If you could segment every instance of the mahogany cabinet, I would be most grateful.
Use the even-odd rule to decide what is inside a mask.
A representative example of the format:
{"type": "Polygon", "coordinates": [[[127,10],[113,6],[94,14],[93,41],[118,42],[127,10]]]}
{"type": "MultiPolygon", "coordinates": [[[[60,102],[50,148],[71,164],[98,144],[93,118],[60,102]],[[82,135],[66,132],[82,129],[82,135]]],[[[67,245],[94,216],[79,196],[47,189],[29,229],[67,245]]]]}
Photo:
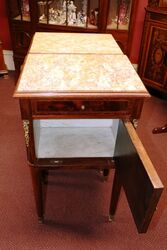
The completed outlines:
{"type": "Polygon", "coordinates": [[[39,223],[44,221],[45,198],[44,197],[47,174],[53,171],[65,170],[78,171],[86,169],[102,170],[105,178],[111,168],[113,170],[114,178],[109,206],[109,220],[111,221],[116,212],[117,204],[122,186],[139,233],[146,232],[163,190],[163,186],[132,124],[139,119],[144,101],[149,95],[126,55],[124,55],[111,35],[106,34],[56,33],[52,36],[44,32],[35,34],[16,87],[14,97],[20,99],[21,117],[23,124],[28,164],[30,168],[37,212],[39,223]],[[67,46],[70,39],[71,47],[67,46]]]}
{"type": "MultiPolygon", "coordinates": [[[[138,0],[63,0],[7,0],[7,5],[10,27],[14,56],[14,61],[16,69],[18,72],[24,60],[24,58],[27,53],[33,35],[36,31],[55,32],[70,32],[111,33],[117,41],[123,51],[128,55],[130,50],[133,31],[133,26],[137,4],[138,0]]],[[[69,45],[70,47],[70,40],[69,45]]]]}
{"type": "Polygon", "coordinates": [[[146,9],[145,21],[144,26],[143,35],[140,53],[139,68],[139,74],[141,78],[146,86],[164,93],[167,93],[167,1],[149,1],[149,5],[146,9]]]}

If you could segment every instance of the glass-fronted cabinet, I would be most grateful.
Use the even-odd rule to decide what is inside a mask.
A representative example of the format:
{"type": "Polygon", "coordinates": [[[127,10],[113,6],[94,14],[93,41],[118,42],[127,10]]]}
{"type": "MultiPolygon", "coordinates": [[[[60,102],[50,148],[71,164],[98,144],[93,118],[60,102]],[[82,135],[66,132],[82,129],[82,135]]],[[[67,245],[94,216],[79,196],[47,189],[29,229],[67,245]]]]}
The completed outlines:
{"type": "Polygon", "coordinates": [[[10,0],[8,4],[12,6],[12,8],[10,8],[10,14],[12,19],[22,21],[26,21],[30,22],[31,21],[30,16],[30,7],[29,0],[13,1],[10,0]]]}
{"type": "Polygon", "coordinates": [[[129,28],[130,19],[132,2],[131,0],[110,0],[109,5],[109,13],[107,19],[107,29],[116,30],[128,30],[129,28]]]}
{"type": "Polygon", "coordinates": [[[98,22],[99,16],[99,1],[97,0],[74,0],[76,1],[70,0],[63,0],[41,1],[37,0],[38,8],[38,22],[41,23],[49,24],[54,25],[58,25],[84,28],[88,29],[92,28],[93,29],[97,29],[98,22]]]}
{"type": "Polygon", "coordinates": [[[133,25],[137,4],[137,0],[7,0],[7,7],[9,15],[9,19],[13,48],[15,65],[17,70],[19,70],[20,66],[23,62],[33,35],[36,31],[63,32],[85,32],[108,33],[112,33],[124,53],[128,55],[133,33],[133,25]]]}
{"type": "Polygon", "coordinates": [[[38,7],[38,19],[39,23],[44,23],[54,25],[59,25],[76,27],[87,28],[97,28],[98,18],[99,3],[98,0],[91,1],[85,0],[74,0],[76,1],[70,0],[54,0],[52,1],[37,1],[38,7]]]}
{"type": "MultiPolygon", "coordinates": [[[[77,27],[90,28],[95,29],[98,27],[99,17],[99,6],[100,4],[98,0],[55,0],[49,1],[42,0],[44,1],[37,0],[38,8],[38,22],[41,23],[57,25],[61,25],[77,27]]],[[[128,30],[129,26],[131,10],[132,0],[111,0],[107,2],[109,6],[107,16],[107,24],[106,29],[121,30],[128,30]]]]}

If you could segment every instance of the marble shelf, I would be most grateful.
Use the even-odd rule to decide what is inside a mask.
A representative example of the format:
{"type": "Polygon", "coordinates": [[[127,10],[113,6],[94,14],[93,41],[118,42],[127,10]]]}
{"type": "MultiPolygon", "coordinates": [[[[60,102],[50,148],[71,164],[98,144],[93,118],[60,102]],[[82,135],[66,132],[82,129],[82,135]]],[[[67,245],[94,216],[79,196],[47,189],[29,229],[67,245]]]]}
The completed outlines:
{"type": "Polygon", "coordinates": [[[83,121],[79,120],[65,120],[61,121],[55,120],[46,121],[35,120],[34,125],[35,145],[37,158],[55,158],[94,157],[112,157],[114,153],[115,141],[117,129],[118,120],[108,120],[87,120],[83,121]]]}

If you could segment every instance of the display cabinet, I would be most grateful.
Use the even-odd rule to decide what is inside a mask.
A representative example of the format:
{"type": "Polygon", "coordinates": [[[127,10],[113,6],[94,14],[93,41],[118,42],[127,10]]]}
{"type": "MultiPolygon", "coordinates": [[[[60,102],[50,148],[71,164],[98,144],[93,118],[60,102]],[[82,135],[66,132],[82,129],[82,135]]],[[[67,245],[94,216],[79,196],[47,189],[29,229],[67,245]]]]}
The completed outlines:
{"type": "Polygon", "coordinates": [[[7,0],[7,6],[9,17],[12,42],[14,54],[14,59],[16,70],[19,71],[21,65],[22,65],[24,58],[27,53],[31,40],[33,34],[37,31],[45,31],[54,32],[58,31],[67,32],[81,32],[104,33],[111,33],[117,41],[123,51],[128,55],[131,44],[131,39],[133,32],[133,23],[137,4],[137,0],[34,0],[7,0]]]}
{"type": "Polygon", "coordinates": [[[141,57],[139,61],[140,62],[139,67],[139,74],[141,78],[147,87],[157,90],[163,93],[167,93],[167,1],[149,1],[149,5],[146,9],[146,13],[145,20],[143,35],[141,47],[141,57]]]}

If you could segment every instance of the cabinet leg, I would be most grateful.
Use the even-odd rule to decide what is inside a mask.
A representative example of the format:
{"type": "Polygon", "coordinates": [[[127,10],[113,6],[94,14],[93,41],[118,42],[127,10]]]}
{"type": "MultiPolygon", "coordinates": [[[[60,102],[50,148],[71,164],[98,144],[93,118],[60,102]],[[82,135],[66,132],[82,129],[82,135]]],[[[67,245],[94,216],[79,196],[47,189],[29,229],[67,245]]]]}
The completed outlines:
{"type": "Polygon", "coordinates": [[[111,198],[110,204],[109,215],[109,221],[112,221],[116,211],[119,198],[121,189],[121,183],[119,175],[116,169],[115,172],[113,183],[111,198]]]}
{"type": "Polygon", "coordinates": [[[108,169],[103,169],[103,172],[104,180],[107,180],[109,175],[110,170],[108,169]]]}
{"type": "Polygon", "coordinates": [[[43,203],[43,199],[42,182],[42,170],[41,172],[38,168],[30,167],[31,171],[31,175],[33,187],[34,195],[35,199],[36,207],[38,218],[39,223],[43,223],[44,216],[43,212],[44,214],[43,203]]]}
{"type": "Polygon", "coordinates": [[[100,174],[101,176],[102,174],[103,180],[103,181],[107,181],[110,171],[109,169],[101,169],[103,170],[98,170],[100,174]]]}
{"type": "Polygon", "coordinates": [[[42,170],[41,176],[42,178],[42,183],[47,185],[48,183],[48,177],[49,173],[48,170],[42,170]]]}

